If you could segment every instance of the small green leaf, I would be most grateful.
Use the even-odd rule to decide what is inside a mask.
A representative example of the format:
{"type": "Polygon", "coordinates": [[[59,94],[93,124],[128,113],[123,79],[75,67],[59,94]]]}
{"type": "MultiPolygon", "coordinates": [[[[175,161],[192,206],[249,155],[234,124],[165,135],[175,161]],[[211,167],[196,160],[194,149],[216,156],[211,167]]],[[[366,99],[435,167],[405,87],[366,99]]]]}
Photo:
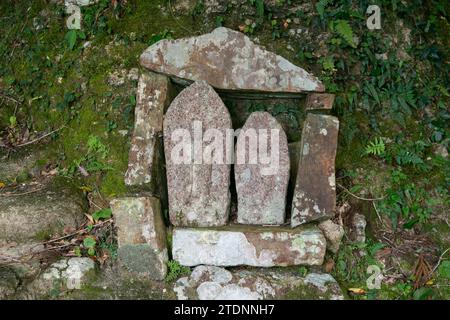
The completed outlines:
{"type": "Polygon", "coordinates": [[[70,50],[73,50],[74,47],[77,39],[77,30],[73,29],[73,30],[68,31],[65,36],[65,39],[67,43],[70,50]]]}
{"type": "Polygon", "coordinates": [[[87,248],[91,248],[95,247],[96,243],[96,240],[92,237],[85,237],[83,241],[83,245],[87,248]]]}
{"type": "Polygon", "coordinates": [[[405,229],[409,229],[413,228],[413,226],[419,222],[419,219],[417,218],[415,219],[413,219],[409,221],[404,224],[403,223],[403,228],[405,229]]]}
{"type": "Polygon", "coordinates": [[[17,122],[17,120],[15,116],[11,116],[9,119],[10,123],[10,127],[13,128],[16,126],[17,122]]]}
{"type": "Polygon", "coordinates": [[[88,253],[90,256],[94,256],[95,254],[96,253],[94,248],[89,248],[88,251],[88,253]]]}
{"type": "Polygon", "coordinates": [[[423,287],[425,288],[420,288],[415,291],[413,295],[415,301],[416,300],[425,300],[433,296],[433,291],[431,288],[427,288],[423,287]]]}
{"type": "Polygon", "coordinates": [[[110,208],[106,208],[101,210],[100,210],[96,212],[92,215],[92,217],[94,220],[96,222],[101,219],[106,219],[111,218],[112,214],[112,210],[110,208]]]}
{"type": "Polygon", "coordinates": [[[444,260],[440,265],[438,271],[440,276],[447,279],[450,279],[450,260],[444,260]]]}

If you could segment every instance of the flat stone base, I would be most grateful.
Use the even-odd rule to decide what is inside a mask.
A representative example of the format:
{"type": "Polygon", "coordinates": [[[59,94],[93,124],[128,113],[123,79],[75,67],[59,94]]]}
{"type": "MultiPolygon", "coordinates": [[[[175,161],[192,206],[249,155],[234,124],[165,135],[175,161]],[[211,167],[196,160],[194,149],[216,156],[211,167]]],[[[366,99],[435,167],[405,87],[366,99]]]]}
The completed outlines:
{"type": "Polygon", "coordinates": [[[180,278],[175,284],[173,289],[179,300],[262,300],[266,299],[323,300],[343,300],[344,296],[339,285],[333,277],[329,274],[310,273],[305,277],[301,277],[296,273],[291,270],[252,269],[230,270],[213,266],[199,266],[194,269],[189,277],[180,278]]]}
{"type": "Polygon", "coordinates": [[[206,265],[223,266],[234,266],[243,265],[263,267],[300,265],[322,265],[326,249],[326,239],[318,227],[302,227],[293,229],[289,228],[232,225],[226,227],[218,228],[205,228],[201,229],[179,228],[174,228],[172,253],[173,259],[186,266],[206,265]]]}

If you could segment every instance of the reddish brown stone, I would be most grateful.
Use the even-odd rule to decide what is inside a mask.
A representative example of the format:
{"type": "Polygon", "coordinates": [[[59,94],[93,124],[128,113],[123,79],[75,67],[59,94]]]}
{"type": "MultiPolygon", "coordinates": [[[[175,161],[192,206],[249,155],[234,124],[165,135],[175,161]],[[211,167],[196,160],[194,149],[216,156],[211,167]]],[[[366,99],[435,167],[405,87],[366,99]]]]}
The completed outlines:
{"type": "Polygon", "coordinates": [[[294,227],[301,224],[316,220],[328,218],[334,216],[336,198],[335,185],[335,161],[339,123],[336,117],[326,115],[308,114],[303,129],[302,134],[300,158],[292,205],[291,226],[294,227]]]}
{"type": "Polygon", "coordinates": [[[335,96],[334,94],[322,93],[312,93],[307,95],[306,108],[306,110],[316,110],[320,109],[329,110],[332,108],[334,102],[335,96]]]}

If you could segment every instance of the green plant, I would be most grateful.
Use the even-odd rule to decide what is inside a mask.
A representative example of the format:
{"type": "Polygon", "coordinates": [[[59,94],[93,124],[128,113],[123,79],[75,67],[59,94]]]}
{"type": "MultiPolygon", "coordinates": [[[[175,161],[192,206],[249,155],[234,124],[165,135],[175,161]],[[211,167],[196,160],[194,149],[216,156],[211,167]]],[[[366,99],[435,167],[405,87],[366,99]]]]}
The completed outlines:
{"type": "Polygon", "coordinates": [[[75,175],[78,170],[85,176],[90,174],[89,173],[104,171],[112,169],[110,166],[103,162],[106,158],[108,154],[108,150],[106,146],[101,142],[100,138],[94,135],[90,135],[86,144],[87,148],[86,154],[81,157],[76,159],[69,165],[67,169],[63,169],[60,173],[64,176],[70,177],[75,175]]]}
{"type": "Polygon", "coordinates": [[[171,31],[166,29],[160,33],[154,34],[150,37],[149,44],[150,45],[151,45],[163,39],[173,39],[173,35],[171,31]]]}
{"type": "Polygon", "coordinates": [[[331,24],[334,31],[347,42],[347,44],[351,46],[352,48],[356,48],[357,46],[355,40],[353,31],[348,21],[344,20],[336,20],[335,22],[331,24]]]}
{"type": "Polygon", "coordinates": [[[172,260],[171,260],[167,262],[168,271],[165,280],[167,282],[172,282],[182,275],[186,275],[190,273],[190,269],[189,267],[181,266],[178,261],[172,260]]]}
{"type": "Polygon", "coordinates": [[[321,18],[323,19],[325,11],[325,9],[330,3],[331,5],[332,0],[319,0],[316,4],[315,6],[318,13],[321,18]]]}
{"type": "Polygon", "coordinates": [[[438,269],[439,276],[445,279],[450,279],[450,261],[448,260],[443,260],[438,269]]]}
{"type": "Polygon", "coordinates": [[[298,273],[300,277],[305,277],[307,275],[308,271],[308,269],[304,266],[302,266],[297,269],[297,273],[298,273]]]}
{"type": "Polygon", "coordinates": [[[380,137],[378,137],[373,140],[374,141],[369,142],[365,149],[365,154],[368,155],[373,155],[380,156],[384,154],[385,152],[385,145],[383,139],[380,137]]]}
{"type": "Polygon", "coordinates": [[[204,0],[197,0],[191,11],[191,15],[194,19],[195,18],[202,15],[205,11],[206,7],[205,6],[204,0]]]}
{"type": "Polygon", "coordinates": [[[67,32],[64,38],[69,49],[72,50],[74,49],[78,38],[83,40],[86,39],[86,36],[84,32],[79,30],[72,29],[67,32]]]}
{"type": "Polygon", "coordinates": [[[107,219],[111,218],[112,214],[112,210],[110,208],[106,208],[95,212],[95,213],[92,214],[92,218],[93,218],[95,222],[97,222],[101,219],[107,219]]]}
{"type": "Polygon", "coordinates": [[[83,247],[87,249],[87,251],[88,255],[93,256],[97,253],[96,252],[95,248],[97,243],[95,239],[91,236],[88,236],[83,239],[83,247]]]}

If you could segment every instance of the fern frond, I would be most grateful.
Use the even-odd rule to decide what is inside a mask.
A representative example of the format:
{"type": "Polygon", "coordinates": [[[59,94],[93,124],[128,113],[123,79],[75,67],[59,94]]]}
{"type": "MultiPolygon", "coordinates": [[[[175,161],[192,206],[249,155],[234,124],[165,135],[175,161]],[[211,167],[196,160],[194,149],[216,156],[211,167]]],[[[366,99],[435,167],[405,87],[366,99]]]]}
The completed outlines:
{"type": "Polygon", "coordinates": [[[332,0],[321,0],[317,2],[315,6],[316,6],[316,9],[319,14],[321,18],[323,18],[325,11],[326,5],[327,7],[330,3],[331,5],[332,0]]]}
{"type": "Polygon", "coordinates": [[[354,40],[354,37],[352,29],[347,20],[337,20],[335,23],[335,30],[351,47],[356,48],[356,44],[354,40]]]}
{"type": "Polygon", "coordinates": [[[366,155],[369,154],[379,156],[385,153],[385,145],[383,140],[380,136],[379,138],[375,138],[374,141],[369,142],[365,149],[365,153],[366,155]]]}

